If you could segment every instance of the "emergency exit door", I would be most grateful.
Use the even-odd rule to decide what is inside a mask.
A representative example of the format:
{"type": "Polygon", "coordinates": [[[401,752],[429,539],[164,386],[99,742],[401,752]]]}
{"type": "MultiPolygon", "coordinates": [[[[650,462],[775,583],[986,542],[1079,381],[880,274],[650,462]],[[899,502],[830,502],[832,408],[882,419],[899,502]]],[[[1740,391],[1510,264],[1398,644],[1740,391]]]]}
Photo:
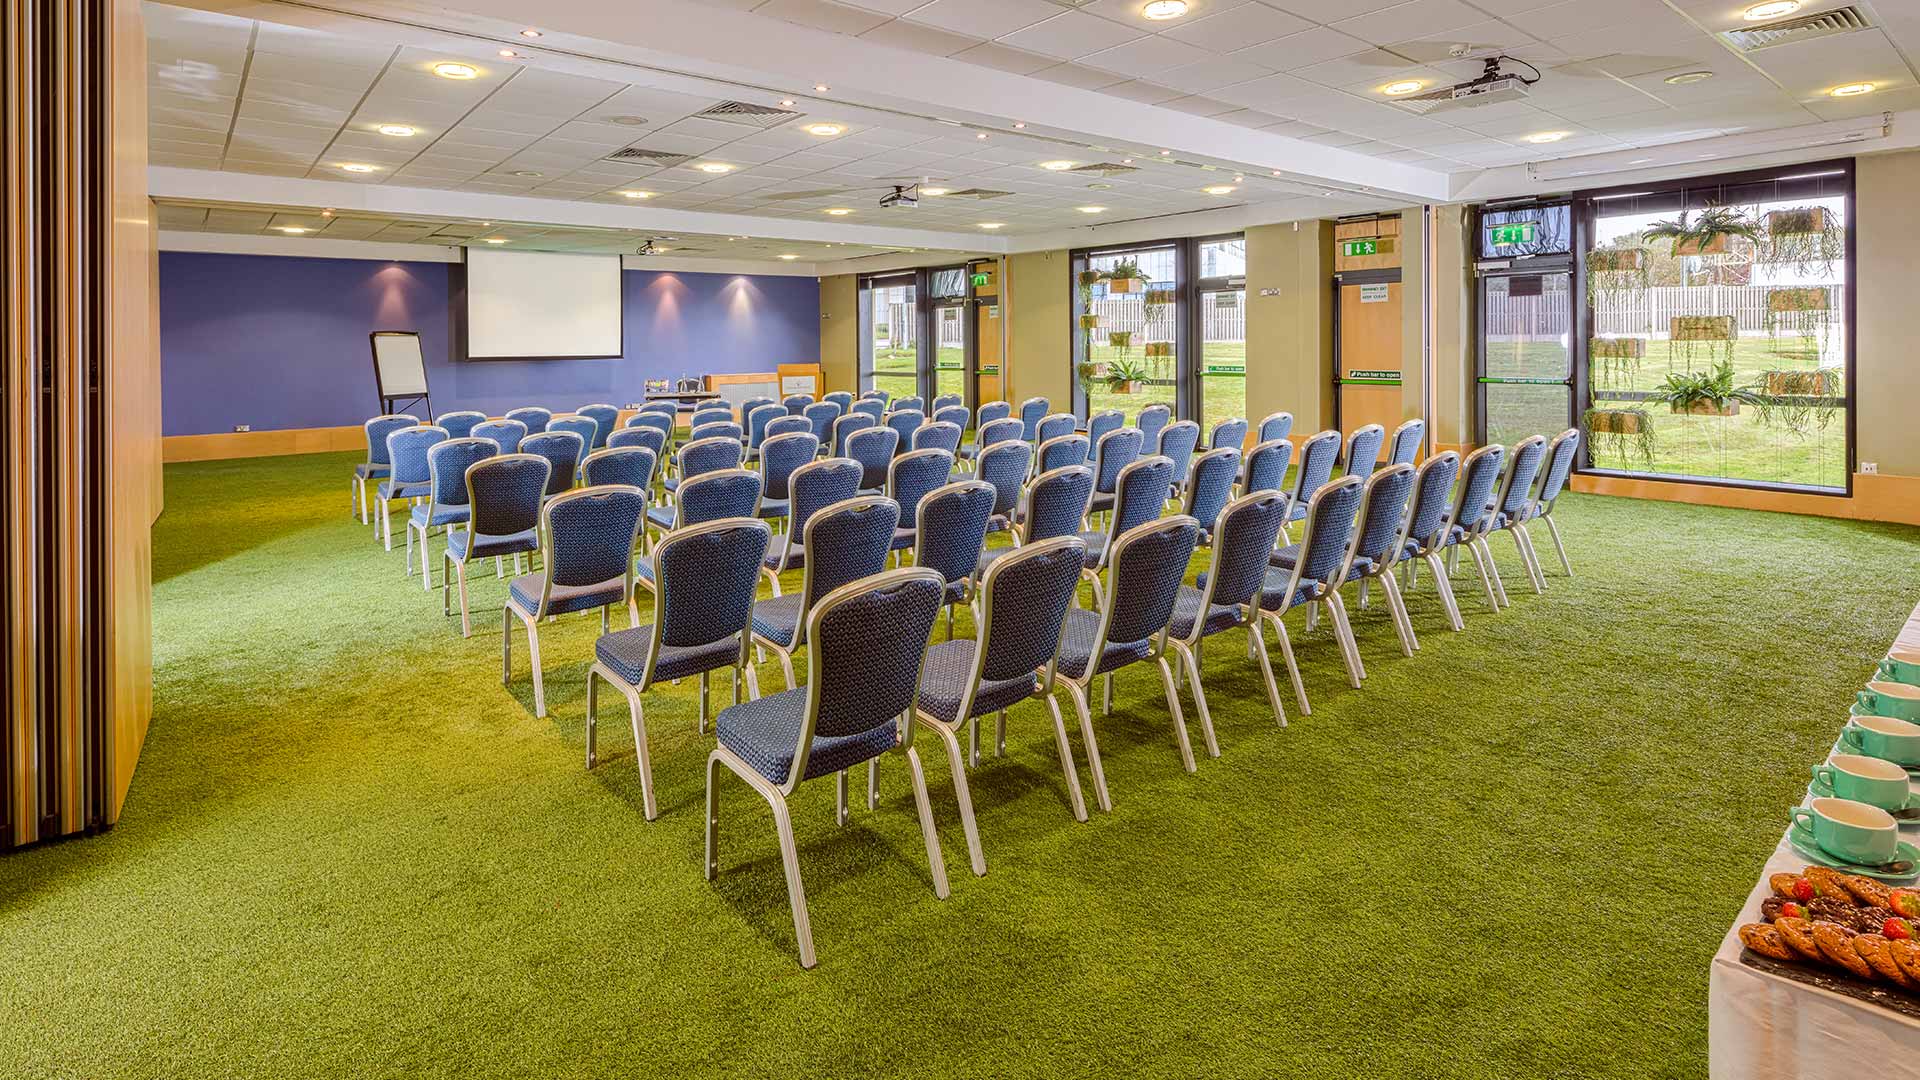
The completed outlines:
{"type": "Polygon", "coordinates": [[[1338,425],[1345,436],[1368,424],[1379,424],[1390,431],[1402,421],[1405,409],[1402,394],[1402,285],[1399,281],[1351,282],[1341,281],[1338,291],[1338,335],[1336,339],[1338,425]]]}

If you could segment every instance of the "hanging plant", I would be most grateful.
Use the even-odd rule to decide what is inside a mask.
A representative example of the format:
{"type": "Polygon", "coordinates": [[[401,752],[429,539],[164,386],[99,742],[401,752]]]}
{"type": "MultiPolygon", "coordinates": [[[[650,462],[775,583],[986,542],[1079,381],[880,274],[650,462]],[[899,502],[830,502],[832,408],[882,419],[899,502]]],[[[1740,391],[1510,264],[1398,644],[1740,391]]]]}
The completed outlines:
{"type": "Polygon", "coordinates": [[[1150,278],[1140,270],[1136,260],[1121,260],[1104,273],[1103,277],[1109,284],[1111,293],[1120,294],[1141,292],[1150,278]]]}
{"type": "Polygon", "coordinates": [[[1079,272],[1077,276],[1077,282],[1079,286],[1090,291],[1091,287],[1100,283],[1103,279],[1102,272],[1090,269],[1079,272]]]}
{"type": "Polygon", "coordinates": [[[1831,299],[1825,287],[1771,289],[1767,294],[1766,327],[1772,339],[1770,350],[1776,354],[1817,362],[1825,349],[1831,322],[1831,299]]]}
{"type": "Polygon", "coordinates": [[[1669,351],[1669,369],[1673,369],[1676,356],[1684,361],[1685,370],[1692,372],[1695,358],[1711,359],[1717,351],[1724,362],[1731,364],[1736,334],[1734,317],[1719,315],[1689,315],[1670,318],[1669,351]],[[1712,345],[1716,342],[1721,344],[1717,350],[1712,345]]]}
{"type": "Polygon", "coordinates": [[[1759,405],[1762,397],[1751,388],[1735,386],[1731,360],[1723,360],[1706,373],[1670,372],[1664,383],[1647,398],[1648,402],[1665,403],[1674,414],[1705,415],[1723,417],[1737,415],[1741,404],[1759,405]]]}
{"type": "Polygon", "coordinates": [[[1105,374],[1105,378],[1110,390],[1116,393],[1129,394],[1136,393],[1149,375],[1140,363],[1127,359],[1122,359],[1109,365],[1105,374]]]}
{"type": "Polygon", "coordinates": [[[1597,457],[1608,452],[1619,458],[1623,467],[1630,467],[1635,460],[1650,468],[1656,444],[1651,415],[1644,409],[1628,407],[1624,408],[1589,408],[1582,419],[1589,445],[1597,457]]]}
{"type": "Polygon", "coordinates": [[[1817,205],[1770,211],[1765,218],[1765,239],[1758,252],[1761,261],[1789,267],[1798,275],[1804,277],[1831,277],[1837,265],[1844,257],[1845,241],[1844,229],[1837,216],[1817,205]]]}
{"type": "Polygon", "coordinates": [[[1100,324],[1100,316],[1092,313],[1079,315],[1079,325],[1081,329],[1090,331],[1098,328],[1100,324]]]}
{"type": "Polygon", "coordinates": [[[1075,366],[1079,384],[1083,393],[1090,396],[1095,386],[1104,383],[1106,379],[1106,364],[1089,361],[1084,361],[1075,366]]]}
{"type": "Polygon", "coordinates": [[[1762,372],[1753,386],[1756,414],[1763,423],[1778,424],[1797,437],[1805,437],[1817,430],[1824,432],[1842,409],[1840,370],[1831,368],[1762,372]]]}
{"type": "Polygon", "coordinates": [[[1597,311],[1603,307],[1616,312],[1643,299],[1651,286],[1651,275],[1646,252],[1639,247],[1618,249],[1595,249],[1587,254],[1585,262],[1586,295],[1589,306],[1597,311]]]}
{"type": "Polygon", "coordinates": [[[1647,240],[1665,239],[1671,241],[1671,254],[1677,257],[1722,254],[1729,252],[1731,239],[1737,237],[1758,244],[1762,237],[1760,225],[1740,207],[1713,204],[1700,211],[1697,216],[1684,209],[1676,218],[1657,221],[1641,234],[1647,240]]]}
{"type": "Polygon", "coordinates": [[[1591,369],[1598,384],[1604,387],[1622,387],[1639,372],[1647,341],[1644,337],[1599,337],[1590,339],[1588,350],[1591,369]]]}
{"type": "Polygon", "coordinates": [[[1134,332],[1129,330],[1111,331],[1107,334],[1109,345],[1118,350],[1124,351],[1130,348],[1134,332]]]}

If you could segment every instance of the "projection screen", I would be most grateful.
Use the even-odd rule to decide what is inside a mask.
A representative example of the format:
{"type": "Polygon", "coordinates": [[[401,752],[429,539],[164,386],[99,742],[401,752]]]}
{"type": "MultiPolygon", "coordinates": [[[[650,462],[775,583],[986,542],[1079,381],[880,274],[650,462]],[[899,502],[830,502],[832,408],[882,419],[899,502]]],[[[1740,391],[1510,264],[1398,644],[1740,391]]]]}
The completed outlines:
{"type": "Polygon", "coordinates": [[[587,255],[469,249],[466,255],[466,356],[470,360],[615,358],[622,355],[622,317],[621,258],[617,255],[587,255]]]}

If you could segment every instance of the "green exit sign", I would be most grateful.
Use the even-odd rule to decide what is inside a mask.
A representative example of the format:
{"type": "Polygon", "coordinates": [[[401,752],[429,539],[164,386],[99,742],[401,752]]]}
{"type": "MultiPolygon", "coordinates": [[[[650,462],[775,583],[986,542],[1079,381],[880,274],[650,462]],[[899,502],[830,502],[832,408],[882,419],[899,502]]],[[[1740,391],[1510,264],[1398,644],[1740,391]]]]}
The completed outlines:
{"type": "Polygon", "coordinates": [[[1492,246],[1510,246],[1534,243],[1536,236],[1536,222],[1516,222],[1489,226],[1490,242],[1492,246]]]}
{"type": "Polygon", "coordinates": [[[1342,255],[1346,257],[1369,256],[1378,254],[1378,241],[1374,239],[1366,239],[1364,240],[1354,240],[1342,242],[1342,255]]]}
{"type": "Polygon", "coordinates": [[[982,288],[988,286],[990,282],[989,275],[983,272],[976,272],[971,275],[971,283],[974,288],[982,288]]]}

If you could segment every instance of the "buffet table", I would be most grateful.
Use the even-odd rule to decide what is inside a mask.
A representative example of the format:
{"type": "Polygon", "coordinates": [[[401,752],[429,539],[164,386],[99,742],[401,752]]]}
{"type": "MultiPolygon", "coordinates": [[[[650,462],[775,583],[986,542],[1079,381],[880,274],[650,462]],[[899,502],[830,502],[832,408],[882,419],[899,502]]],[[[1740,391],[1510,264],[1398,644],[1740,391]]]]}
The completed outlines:
{"type": "MultiPolygon", "coordinates": [[[[1708,1003],[1710,1076],[1715,1080],[1858,1080],[1865,1077],[1920,1076],[1920,1021],[1872,1002],[1757,969],[1742,962],[1737,926],[1760,920],[1761,903],[1770,893],[1767,877],[1775,872],[1797,872],[1807,861],[1790,848],[1785,832],[1711,962],[1708,1003]]],[[[1920,610],[1917,606],[1894,644],[1920,649],[1920,610]]]]}

